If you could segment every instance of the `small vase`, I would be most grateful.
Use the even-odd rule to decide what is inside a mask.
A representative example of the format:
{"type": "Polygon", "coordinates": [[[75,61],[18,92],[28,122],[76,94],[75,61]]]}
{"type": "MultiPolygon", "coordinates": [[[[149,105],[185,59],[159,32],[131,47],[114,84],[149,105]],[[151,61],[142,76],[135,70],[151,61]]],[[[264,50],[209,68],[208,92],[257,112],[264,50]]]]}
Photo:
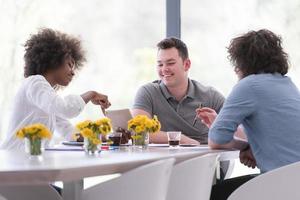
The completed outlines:
{"type": "Polygon", "coordinates": [[[32,156],[37,156],[42,154],[44,148],[43,146],[43,142],[41,138],[25,138],[25,152],[32,156]]]}
{"type": "Polygon", "coordinates": [[[148,147],[149,141],[149,132],[144,132],[140,133],[135,133],[133,139],[133,146],[135,147],[142,148],[144,149],[148,147]]]}
{"type": "Polygon", "coordinates": [[[101,150],[101,144],[94,144],[92,140],[88,138],[84,138],[84,149],[86,154],[93,155],[98,154],[101,150]]]}

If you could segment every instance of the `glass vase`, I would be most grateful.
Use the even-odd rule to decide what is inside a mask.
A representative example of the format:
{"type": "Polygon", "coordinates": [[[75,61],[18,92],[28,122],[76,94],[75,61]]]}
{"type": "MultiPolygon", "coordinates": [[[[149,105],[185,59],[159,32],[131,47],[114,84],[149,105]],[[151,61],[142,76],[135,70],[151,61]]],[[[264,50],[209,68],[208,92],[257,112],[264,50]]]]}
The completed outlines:
{"type": "Polygon", "coordinates": [[[140,133],[134,133],[133,140],[133,146],[135,147],[142,148],[144,149],[148,147],[149,141],[149,132],[144,132],[140,133]]]}
{"type": "Polygon", "coordinates": [[[32,156],[36,156],[41,155],[44,149],[44,147],[43,142],[41,138],[25,138],[25,152],[32,156]]]}
{"type": "MultiPolygon", "coordinates": [[[[90,139],[85,137],[84,140],[84,150],[86,154],[93,155],[98,154],[101,150],[101,142],[100,144],[96,144],[90,139]]],[[[101,139],[101,135],[99,138],[101,139]]]]}

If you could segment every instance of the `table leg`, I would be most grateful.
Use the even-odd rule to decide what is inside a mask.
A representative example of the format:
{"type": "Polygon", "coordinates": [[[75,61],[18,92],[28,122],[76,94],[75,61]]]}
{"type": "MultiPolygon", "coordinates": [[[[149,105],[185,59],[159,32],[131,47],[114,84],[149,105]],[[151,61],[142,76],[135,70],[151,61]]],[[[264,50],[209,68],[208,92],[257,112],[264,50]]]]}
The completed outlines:
{"type": "Polygon", "coordinates": [[[64,182],[63,185],[62,195],[64,200],[82,200],[83,183],[83,179],[79,180],[70,182],[64,182]]]}

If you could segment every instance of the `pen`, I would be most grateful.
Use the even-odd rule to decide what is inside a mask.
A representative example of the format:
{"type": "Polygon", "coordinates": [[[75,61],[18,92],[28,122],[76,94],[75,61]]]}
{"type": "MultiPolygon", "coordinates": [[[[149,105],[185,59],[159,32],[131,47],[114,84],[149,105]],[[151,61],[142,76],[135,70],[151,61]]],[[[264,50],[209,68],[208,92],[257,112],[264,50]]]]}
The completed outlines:
{"type": "Polygon", "coordinates": [[[101,106],[101,110],[104,116],[106,116],[106,112],[104,108],[102,107],[101,106]]]}
{"type": "MultiPolygon", "coordinates": [[[[193,122],[192,126],[194,127],[195,123],[196,125],[197,119],[198,119],[197,114],[196,115],[193,122]]],[[[203,107],[202,104],[203,103],[200,103],[198,108],[201,109],[203,107]]]]}

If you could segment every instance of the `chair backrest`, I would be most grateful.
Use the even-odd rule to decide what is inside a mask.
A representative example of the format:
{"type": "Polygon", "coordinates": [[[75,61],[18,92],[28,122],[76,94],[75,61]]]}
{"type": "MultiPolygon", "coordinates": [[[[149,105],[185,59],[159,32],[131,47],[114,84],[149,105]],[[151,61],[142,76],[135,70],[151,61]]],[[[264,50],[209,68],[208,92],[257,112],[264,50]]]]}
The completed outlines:
{"type": "Polygon", "coordinates": [[[2,197],[0,193],[0,200],[6,200],[3,196],[2,197]]]}
{"type": "Polygon", "coordinates": [[[208,155],[202,156],[191,159],[180,163],[174,166],[171,176],[167,196],[167,200],[192,200],[196,199],[201,200],[208,200],[210,197],[211,189],[214,176],[216,168],[217,160],[218,155],[214,154],[210,154],[208,155]]]}
{"type": "Polygon", "coordinates": [[[0,186],[0,194],[8,200],[62,200],[62,198],[59,194],[54,188],[49,185],[22,185],[20,186],[0,186]]]}
{"type": "Polygon", "coordinates": [[[83,200],[94,200],[99,199],[114,200],[118,199],[129,200],[165,200],[169,181],[170,175],[172,171],[173,165],[175,160],[172,158],[170,159],[162,160],[150,163],[137,168],[123,174],[119,177],[103,183],[97,185],[87,189],[83,193],[83,200]]]}
{"type": "Polygon", "coordinates": [[[229,200],[237,200],[244,199],[242,200],[258,199],[271,200],[294,199],[300,199],[299,180],[300,182],[300,161],[271,171],[260,175],[253,179],[247,182],[241,186],[230,195],[229,200]]]}

